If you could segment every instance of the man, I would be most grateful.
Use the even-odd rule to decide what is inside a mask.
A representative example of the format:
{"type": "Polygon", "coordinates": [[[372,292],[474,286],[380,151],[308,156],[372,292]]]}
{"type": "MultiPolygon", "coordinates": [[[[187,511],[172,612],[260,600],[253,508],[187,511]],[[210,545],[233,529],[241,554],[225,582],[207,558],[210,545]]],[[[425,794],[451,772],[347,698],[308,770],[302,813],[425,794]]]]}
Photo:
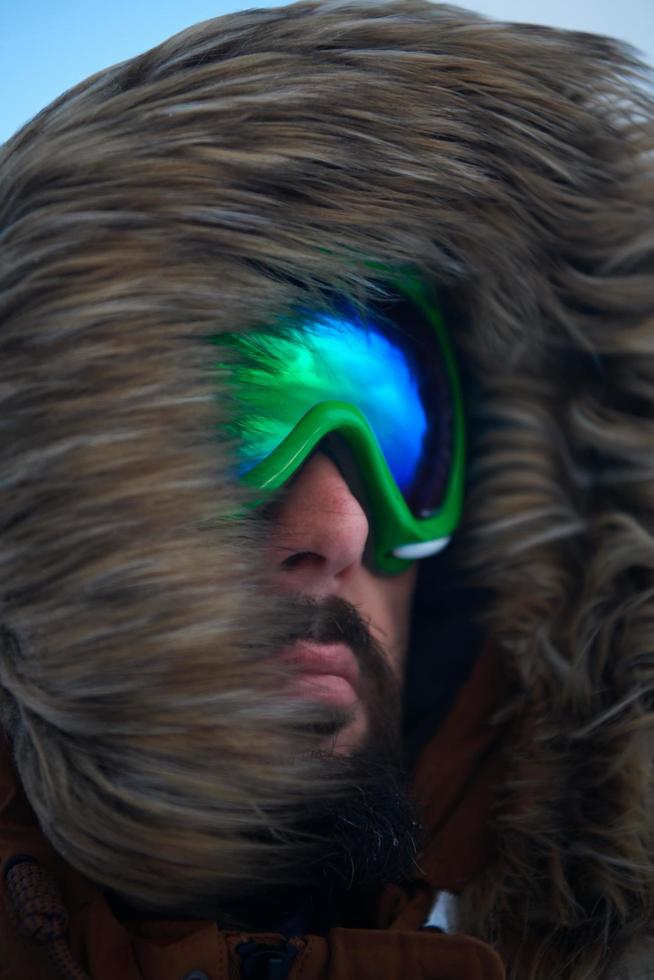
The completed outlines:
{"type": "Polygon", "coordinates": [[[201,24],[65,93],[8,142],[0,157],[2,424],[2,717],[0,978],[90,977],[98,980],[418,978],[540,980],[652,976],[652,601],[654,506],[652,490],[652,107],[630,53],[605,38],[486,21],[468,12],[414,0],[380,4],[313,2],[233,14],[201,24]]]}

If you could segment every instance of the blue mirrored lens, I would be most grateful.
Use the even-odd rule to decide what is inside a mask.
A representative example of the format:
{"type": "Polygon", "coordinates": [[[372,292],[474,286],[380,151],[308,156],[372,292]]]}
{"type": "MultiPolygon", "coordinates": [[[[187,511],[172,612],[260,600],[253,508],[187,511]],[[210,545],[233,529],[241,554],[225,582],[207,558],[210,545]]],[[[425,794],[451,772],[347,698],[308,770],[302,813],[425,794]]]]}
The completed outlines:
{"type": "Polygon", "coordinates": [[[239,476],[243,476],[276,449],[305,414],[316,405],[327,400],[345,401],[361,409],[373,430],[400,490],[405,491],[414,480],[423,455],[428,423],[417,380],[417,367],[399,341],[390,338],[371,321],[363,322],[354,310],[346,315],[318,315],[305,313],[294,326],[278,334],[258,332],[239,338],[239,345],[247,357],[235,371],[243,413],[236,426],[239,439],[239,476]]]}

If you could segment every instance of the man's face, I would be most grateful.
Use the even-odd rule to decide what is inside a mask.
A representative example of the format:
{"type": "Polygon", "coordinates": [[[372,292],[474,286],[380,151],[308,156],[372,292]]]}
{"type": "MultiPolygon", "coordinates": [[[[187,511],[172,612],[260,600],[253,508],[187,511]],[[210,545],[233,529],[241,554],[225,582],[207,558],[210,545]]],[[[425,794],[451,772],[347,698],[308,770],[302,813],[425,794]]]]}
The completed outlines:
{"type": "MultiPolygon", "coordinates": [[[[362,562],[370,529],[367,514],[336,465],[325,453],[316,452],[304,465],[288,486],[277,507],[273,510],[267,564],[273,589],[294,596],[320,600],[339,598],[354,606],[369,629],[378,649],[397,681],[401,683],[409,634],[411,605],[418,569],[414,564],[406,572],[393,576],[377,575],[362,562]]],[[[351,720],[340,729],[331,745],[334,754],[346,756],[356,752],[364,743],[377,719],[371,717],[371,712],[385,710],[375,697],[364,666],[347,643],[299,640],[284,650],[284,656],[299,667],[301,673],[295,688],[298,696],[317,699],[352,710],[351,720]]],[[[389,705],[386,710],[397,712],[399,705],[389,705]]]]}
{"type": "Polygon", "coordinates": [[[409,635],[411,604],[417,576],[416,566],[397,576],[378,575],[363,563],[370,527],[365,510],[333,458],[326,439],[264,512],[269,533],[265,556],[269,587],[291,599],[287,608],[298,615],[287,635],[296,635],[280,653],[292,666],[291,690],[299,697],[325,702],[334,707],[335,729],[325,736],[321,751],[327,780],[333,776],[350,782],[351,792],[335,801],[328,792],[315,800],[315,805],[298,815],[298,832],[321,841],[318,867],[302,858],[284,886],[258,889],[256,882],[240,903],[220,912],[223,921],[236,928],[277,930],[280,921],[300,908],[333,925],[378,884],[403,879],[412,873],[420,830],[403,771],[400,722],[402,674],[409,635]]]}

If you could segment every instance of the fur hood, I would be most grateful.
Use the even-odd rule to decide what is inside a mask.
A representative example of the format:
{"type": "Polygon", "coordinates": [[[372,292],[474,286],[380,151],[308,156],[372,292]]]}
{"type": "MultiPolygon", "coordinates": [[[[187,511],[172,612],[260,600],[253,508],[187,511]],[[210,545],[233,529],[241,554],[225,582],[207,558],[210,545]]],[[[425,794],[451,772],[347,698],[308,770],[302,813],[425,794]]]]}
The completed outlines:
{"type": "MultiPolygon", "coordinates": [[[[235,13],[192,27],[149,52],[91,77],[45,109],[0,150],[0,400],[2,716],[28,798],[54,848],[91,879],[160,908],[220,883],[227,901],[254,872],[273,881],[307,846],[293,836],[292,812],[325,788],[309,752],[297,762],[298,711],[278,697],[266,654],[278,641],[279,606],[257,589],[257,529],[228,519],[243,494],[226,480],[231,448],[222,433],[231,408],[225,380],[207,357],[206,335],[249,328],[307,298],[320,305],[330,289],[362,304],[384,295],[385,283],[370,262],[415,269],[442,294],[451,336],[478,392],[468,410],[471,446],[464,520],[455,552],[492,596],[482,616],[517,691],[503,715],[523,718],[494,816],[499,850],[492,866],[463,896],[464,928],[495,944],[507,928],[555,952],[538,977],[594,977],[593,942],[619,949],[651,928],[654,905],[652,764],[654,707],[654,207],[652,106],[632,51],[604,37],[488,21],[461,9],[415,0],[368,3],[324,1],[235,13]]],[[[518,960],[511,977],[532,975],[518,960]]]]}

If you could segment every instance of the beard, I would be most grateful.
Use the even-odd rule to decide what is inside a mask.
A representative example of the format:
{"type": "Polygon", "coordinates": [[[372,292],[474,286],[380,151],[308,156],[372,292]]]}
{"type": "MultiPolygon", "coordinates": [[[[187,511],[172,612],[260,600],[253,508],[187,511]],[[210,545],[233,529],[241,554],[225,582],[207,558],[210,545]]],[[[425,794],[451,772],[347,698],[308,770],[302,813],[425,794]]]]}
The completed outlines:
{"type": "MultiPolygon", "coordinates": [[[[105,892],[115,914],[192,919],[197,918],[215,920],[221,929],[257,932],[325,934],[333,926],[365,927],[366,910],[384,884],[405,882],[414,877],[422,833],[408,789],[408,780],[403,764],[400,686],[383,652],[355,607],[335,596],[322,600],[289,597],[284,642],[305,639],[320,643],[342,642],[350,646],[361,668],[361,698],[367,708],[368,728],[364,743],[348,757],[330,751],[330,743],[351,718],[345,709],[333,708],[330,721],[314,726],[323,747],[316,755],[327,784],[333,780],[350,788],[346,793],[325,793],[324,798],[315,798],[298,814],[291,831],[299,843],[297,860],[284,865],[283,882],[257,881],[245,876],[237,898],[226,902],[204,897],[190,907],[153,911],[132,905],[126,896],[105,892]]],[[[258,834],[257,840],[274,849],[275,837],[258,834]]]]}
{"type": "Polygon", "coordinates": [[[326,776],[344,780],[350,788],[348,796],[315,801],[309,813],[299,815],[295,829],[302,838],[317,840],[315,861],[303,859],[301,866],[289,870],[289,885],[266,886],[262,893],[255,891],[217,914],[221,927],[263,931],[285,932],[284,923],[300,913],[303,931],[324,932],[334,925],[360,925],[361,910],[385,883],[408,881],[417,869],[416,858],[421,842],[421,828],[408,789],[408,778],[404,769],[401,730],[401,690],[383,652],[355,607],[336,596],[323,600],[298,598],[288,600],[298,625],[288,636],[289,641],[305,639],[321,643],[348,643],[358,661],[364,683],[362,696],[367,710],[368,730],[364,743],[348,757],[337,756],[328,748],[348,719],[343,710],[335,710],[332,721],[316,728],[325,738],[319,757],[326,776]]]}

